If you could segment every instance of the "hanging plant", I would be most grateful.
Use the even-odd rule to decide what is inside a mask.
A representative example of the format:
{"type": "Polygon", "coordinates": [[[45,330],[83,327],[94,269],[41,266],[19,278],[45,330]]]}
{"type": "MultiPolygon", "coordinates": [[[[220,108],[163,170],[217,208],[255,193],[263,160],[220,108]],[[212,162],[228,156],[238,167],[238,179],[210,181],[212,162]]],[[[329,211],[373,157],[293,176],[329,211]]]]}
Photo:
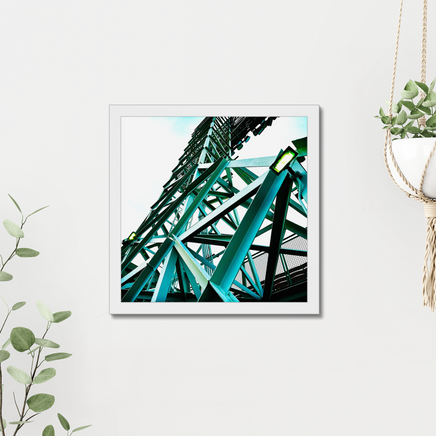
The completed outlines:
{"type": "Polygon", "coordinates": [[[409,80],[401,94],[403,98],[397,103],[392,105],[392,112],[395,116],[386,115],[382,107],[380,106],[379,115],[375,117],[380,119],[384,125],[383,129],[390,129],[392,140],[410,138],[427,138],[436,137],[436,94],[433,90],[436,82],[436,78],[429,87],[424,83],[417,81],[409,80]],[[427,115],[429,117],[424,124],[419,122],[419,119],[427,115]],[[415,103],[414,99],[419,96],[421,90],[420,100],[415,103]]]}
{"type": "Polygon", "coordinates": [[[402,98],[397,104],[393,103],[394,90],[402,12],[403,0],[401,0],[395,50],[394,62],[388,115],[381,108],[378,116],[385,125],[386,132],[384,146],[384,159],[387,170],[392,179],[408,197],[423,203],[425,216],[427,220],[427,232],[424,261],[422,286],[423,304],[430,307],[433,312],[436,308],[436,161],[432,159],[436,149],[436,95],[434,91],[435,80],[427,87],[426,82],[427,22],[427,0],[423,0],[423,15],[421,65],[421,81],[415,81],[409,80],[401,94],[402,98]],[[415,104],[414,100],[419,95],[419,99],[415,104]],[[395,138],[400,140],[393,145],[395,138]]]}

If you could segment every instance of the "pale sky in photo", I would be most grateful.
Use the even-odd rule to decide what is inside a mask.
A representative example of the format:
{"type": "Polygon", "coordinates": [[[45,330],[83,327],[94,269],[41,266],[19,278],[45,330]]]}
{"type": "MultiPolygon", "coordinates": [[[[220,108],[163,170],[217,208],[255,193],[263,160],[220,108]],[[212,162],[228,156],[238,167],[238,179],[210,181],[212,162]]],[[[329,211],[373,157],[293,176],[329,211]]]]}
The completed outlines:
{"type": "MultiPolygon", "coordinates": [[[[122,198],[121,235],[122,239],[128,237],[132,231],[135,231],[149,213],[151,205],[155,203],[162,191],[162,187],[169,179],[173,170],[189,141],[194,130],[204,117],[122,117],[121,144],[121,188],[122,198]]],[[[241,150],[237,150],[233,157],[237,156],[241,159],[277,155],[280,150],[290,145],[292,140],[307,136],[307,117],[281,117],[273,121],[272,126],[267,127],[260,135],[251,137],[241,150]]],[[[261,168],[256,174],[261,174],[265,169],[261,168]]]]}

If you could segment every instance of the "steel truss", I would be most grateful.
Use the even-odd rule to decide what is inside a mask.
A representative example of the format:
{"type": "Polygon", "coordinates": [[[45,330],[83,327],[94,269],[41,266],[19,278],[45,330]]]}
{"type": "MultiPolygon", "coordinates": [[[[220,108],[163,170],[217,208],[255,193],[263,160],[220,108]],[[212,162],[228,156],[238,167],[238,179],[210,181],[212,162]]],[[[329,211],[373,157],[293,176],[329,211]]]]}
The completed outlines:
{"type": "Polygon", "coordinates": [[[307,228],[293,221],[289,215],[297,214],[307,218],[307,174],[305,162],[307,157],[307,137],[293,141],[293,147],[298,155],[286,169],[278,173],[272,167],[278,156],[237,160],[232,157],[250,138],[249,134],[258,135],[273,123],[275,117],[207,117],[197,127],[157,201],[152,206],[149,214],[134,233],[122,241],[122,276],[121,280],[122,302],[214,302],[307,301],[307,228]],[[264,169],[263,174],[259,175],[258,169],[264,169]],[[268,243],[259,243],[263,239],[268,243]]]}

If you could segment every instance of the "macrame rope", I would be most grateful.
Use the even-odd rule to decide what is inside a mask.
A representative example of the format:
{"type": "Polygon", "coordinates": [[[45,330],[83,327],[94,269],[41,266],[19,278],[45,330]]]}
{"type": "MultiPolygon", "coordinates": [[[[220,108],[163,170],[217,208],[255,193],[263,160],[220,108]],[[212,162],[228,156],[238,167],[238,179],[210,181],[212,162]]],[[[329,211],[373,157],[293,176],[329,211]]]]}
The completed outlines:
{"type": "MultiPolygon", "coordinates": [[[[427,219],[427,230],[423,274],[423,300],[424,306],[429,306],[433,312],[436,307],[436,199],[427,197],[423,192],[424,179],[429,165],[436,150],[436,141],[424,167],[420,182],[419,189],[411,185],[400,169],[396,161],[392,148],[392,137],[390,127],[386,131],[384,146],[384,161],[389,175],[394,182],[408,197],[424,203],[425,215],[427,219]],[[392,164],[401,180],[413,194],[406,191],[399,185],[393,176],[388,161],[388,153],[392,160],[392,164]]],[[[421,82],[425,84],[426,78],[427,33],[427,0],[423,1],[423,18],[422,39],[421,62],[421,82]]],[[[389,116],[392,120],[392,109],[398,53],[400,31],[403,5],[403,0],[401,0],[396,39],[394,62],[389,107],[389,116]]],[[[418,120],[421,127],[426,126],[426,118],[425,115],[418,120]]],[[[420,98],[424,98],[424,94],[421,90],[420,98]]]]}
{"type": "MultiPolygon", "coordinates": [[[[423,9],[423,15],[422,38],[421,62],[421,82],[424,83],[426,82],[426,67],[427,45],[427,0],[424,0],[423,9]]],[[[418,122],[421,127],[424,127],[426,123],[426,119],[425,115],[419,118],[418,122]]],[[[420,98],[423,99],[425,95],[422,89],[420,93],[420,98]]]]}

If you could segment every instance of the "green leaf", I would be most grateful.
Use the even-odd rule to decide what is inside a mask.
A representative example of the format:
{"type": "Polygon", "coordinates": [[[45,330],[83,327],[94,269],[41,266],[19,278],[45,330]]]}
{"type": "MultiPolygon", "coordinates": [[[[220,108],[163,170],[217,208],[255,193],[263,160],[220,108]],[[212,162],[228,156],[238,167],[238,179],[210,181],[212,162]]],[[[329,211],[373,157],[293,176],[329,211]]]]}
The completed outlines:
{"type": "Polygon", "coordinates": [[[416,97],[419,93],[418,87],[417,86],[415,82],[411,80],[409,80],[404,89],[405,90],[401,92],[402,97],[408,99],[412,99],[416,97]]]}
{"type": "Polygon", "coordinates": [[[42,436],[55,436],[55,431],[53,426],[52,425],[47,425],[43,431],[42,436]]]}
{"type": "Polygon", "coordinates": [[[4,271],[0,271],[0,281],[9,281],[13,279],[13,276],[10,274],[4,271]]]}
{"type": "Polygon", "coordinates": [[[414,120],[419,118],[423,116],[425,114],[419,110],[415,109],[417,110],[412,111],[408,116],[408,119],[410,119],[414,120]]]}
{"type": "Polygon", "coordinates": [[[380,107],[379,113],[381,117],[385,117],[386,116],[382,107],[380,107]]]}
{"type": "Polygon", "coordinates": [[[48,355],[44,358],[47,362],[52,361],[64,359],[68,358],[73,354],[67,353],[55,353],[48,355]]]}
{"type": "Polygon", "coordinates": [[[395,127],[391,129],[391,133],[394,135],[400,134],[403,130],[402,128],[395,127]]]}
{"type": "Polygon", "coordinates": [[[392,112],[395,113],[399,113],[400,109],[400,108],[399,104],[393,103],[392,108],[392,112]]]}
{"type": "Polygon", "coordinates": [[[17,327],[12,329],[10,336],[11,343],[15,350],[22,352],[29,350],[31,346],[35,343],[35,337],[32,331],[26,328],[21,327],[17,327]]]}
{"type": "Polygon", "coordinates": [[[22,214],[22,212],[18,204],[10,194],[8,194],[8,195],[14,203],[18,209],[21,214],[22,214]]]}
{"type": "Polygon", "coordinates": [[[3,351],[11,342],[9,337],[8,340],[3,344],[2,349],[3,351]]]}
{"type": "Polygon", "coordinates": [[[17,425],[30,423],[34,421],[11,421],[13,422],[9,422],[9,424],[13,425],[17,425]]]}
{"type": "Polygon", "coordinates": [[[436,125],[436,115],[433,115],[433,116],[428,119],[427,118],[426,125],[426,126],[433,127],[436,125]]]}
{"type": "Polygon", "coordinates": [[[2,418],[3,424],[3,428],[5,429],[7,425],[6,420],[2,418]]]}
{"type": "Polygon", "coordinates": [[[63,428],[68,431],[70,430],[70,425],[68,421],[67,421],[65,417],[63,417],[59,412],[57,415],[60,422],[63,428]]]}
{"type": "Polygon", "coordinates": [[[65,320],[71,316],[72,312],[70,311],[60,311],[62,312],[57,312],[53,314],[53,319],[54,317],[53,323],[59,323],[65,320]]]}
{"type": "Polygon", "coordinates": [[[3,221],[3,224],[8,233],[12,236],[18,238],[24,238],[24,234],[21,228],[16,224],[10,220],[8,219],[7,219],[3,221]]]}
{"type": "Polygon", "coordinates": [[[381,119],[383,123],[387,125],[391,123],[391,118],[387,116],[383,117],[381,119]]]}
{"type": "Polygon", "coordinates": [[[426,130],[423,130],[425,131],[421,131],[423,132],[421,133],[423,137],[433,137],[433,134],[430,132],[426,130]]]}
{"type": "Polygon", "coordinates": [[[425,99],[425,101],[435,101],[436,99],[436,93],[433,91],[431,91],[427,96],[425,99]]]}
{"type": "Polygon", "coordinates": [[[53,348],[59,348],[60,346],[60,345],[52,341],[46,339],[36,338],[35,341],[36,344],[44,347],[53,348]]]}
{"type": "Polygon", "coordinates": [[[4,350],[0,350],[0,362],[2,362],[6,360],[10,357],[10,353],[9,352],[4,350]]]}
{"type": "Polygon", "coordinates": [[[17,249],[16,250],[16,254],[20,257],[24,258],[27,257],[35,257],[39,255],[40,254],[38,251],[28,248],[19,248],[17,249]]]}
{"type": "Polygon", "coordinates": [[[428,115],[431,115],[431,111],[430,108],[427,107],[423,105],[421,105],[420,108],[421,111],[428,115]]]}
{"type": "Polygon", "coordinates": [[[415,81],[416,85],[420,88],[427,94],[428,94],[429,90],[428,86],[425,84],[421,82],[417,81],[415,81]]]}
{"type": "Polygon", "coordinates": [[[424,101],[422,105],[425,107],[432,107],[436,105],[436,101],[428,100],[429,101],[424,101]]]}
{"type": "Polygon", "coordinates": [[[419,134],[421,132],[419,128],[414,126],[409,126],[407,129],[407,131],[413,134],[419,134]]]}
{"type": "Polygon", "coordinates": [[[73,430],[70,435],[74,433],[75,432],[85,429],[92,426],[93,425],[87,425],[85,426],[79,427],[73,430]]]}
{"type": "Polygon", "coordinates": [[[433,90],[436,82],[436,79],[432,81],[430,85],[429,92],[430,94],[433,90]]]}
{"type": "Polygon", "coordinates": [[[19,302],[15,303],[12,307],[12,310],[15,311],[19,309],[25,305],[27,303],[25,302],[19,302]]]}
{"type": "Polygon", "coordinates": [[[44,383],[52,378],[56,375],[56,370],[53,368],[48,368],[43,370],[34,378],[33,383],[38,384],[44,383]]]}
{"type": "Polygon", "coordinates": [[[43,207],[28,215],[27,218],[46,208],[50,206],[46,206],[44,207],[43,207]]]}
{"type": "Polygon", "coordinates": [[[411,111],[415,109],[415,106],[413,102],[406,101],[402,101],[402,104],[411,111]]]}
{"type": "Polygon", "coordinates": [[[405,130],[403,130],[400,135],[401,139],[404,139],[407,133],[405,130]]]}
{"type": "Polygon", "coordinates": [[[395,124],[402,125],[406,122],[407,118],[407,115],[405,111],[403,110],[402,110],[397,117],[397,123],[395,124]]]}
{"type": "Polygon", "coordinates": [[[50,322],[53,322],[54,318],[52,313],[48,307],[42,302],[41,301],[37,301],[36,305],[37,305],[39,311],[43,318],[50,322]]]}
{"type": "Polygon", "coordinates": [[[52,407],[55,401],[55,397],[51,395],[42,393],[44,394],[37,394],[31,397],[27,400],[27,404],[30,409],[38,413],[47,410],[52,407]]]}
{"type": "Polygon", "coordinates": [[[7,369],[8,373],[18,382],[26,385],[31,383],[32,381],[30,375],[20,369],[13,366],[8,366],[7,369]]]}

